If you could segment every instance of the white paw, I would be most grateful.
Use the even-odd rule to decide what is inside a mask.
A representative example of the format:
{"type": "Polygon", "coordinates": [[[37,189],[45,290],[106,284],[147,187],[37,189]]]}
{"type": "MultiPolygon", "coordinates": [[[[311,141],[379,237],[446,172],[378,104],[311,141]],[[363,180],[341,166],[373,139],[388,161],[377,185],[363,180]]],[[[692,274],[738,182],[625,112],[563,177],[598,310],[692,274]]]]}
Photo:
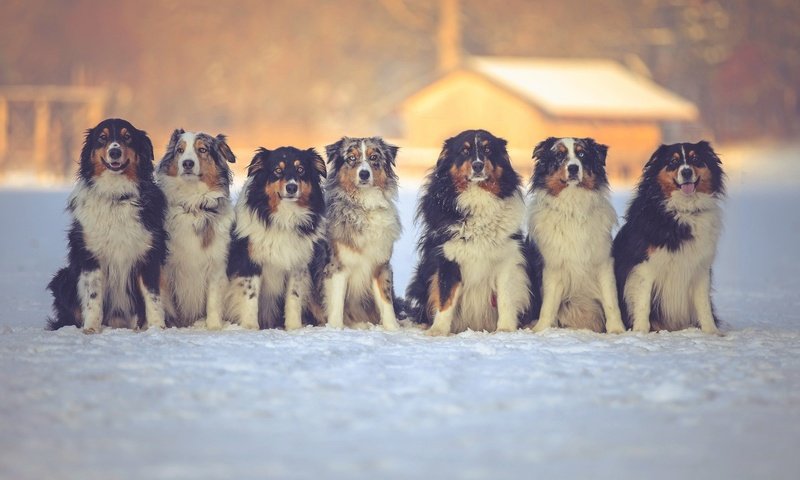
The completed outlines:
{"type": "Polygon", "coordinates": [[[257,321],[256,322],[250,321],[246,321],[248,322],[241,322],[240,325],[242,328],[250,330],[259,330],[259,325],[257,321]]]}
{"type": "Polygon", "coordinates": [[[285,330],[287,331],[296,330],[302,328],[302,322],[300,321],[286,321],[285,326],[285,330]]]}
{"type": "Polygon", "coordinates": [[[606,332],[608,333],[615,334],[619,334],[625,332],[625,328],[621,321],[617,322],[608,322],[606,325],[606,332]]]}
{"type": "Polygon", "coordinates": [[[650,331],[650,326],[649,322],[642,322],[640,323],[634,323],[632,330],[635,332],[642,333],[649,333],[650,331]]]}
{"type": "Polygon", "coordinates": [[[438,325],[434,324],[424,333],[429,336],[448,336],[450,333],[450,329],[448,328],[445,329],[442,325],[438,325]]]}
{"type": "Polygon", "coordinates": [[[513,332],[517,330],[517,326],[516,322],[510,321],[498,321],[496,329],[496,332],[513,332]]]}
{"type": "Polygon", "coordinates": [[[400,326],[396,319],[390,319],[392,320],[382,322],[382,325],[385,330],[390,331],[398,331],[400,328],[400,326]]]}
{"type": "Polygon", "coordinates": [[[533,334],[534,333],[540,333],[551,328],[551,326],[548,322],[544,322],[540,320],[539,319],[532,329],[533,334]]]}
{"type": "Polygon", "coordinates": [[[222,322],[220,318],[215,316],[211,316],[211,317],[206,318],[205,323],[207,329],[210,330],[221,330],[222,328],[222,322]]]}
{"type": "Polygon", "coordinates": [[[101,328],[97,327],[98,328],[92,327],[86,327],[82,329],[83,333],[88,335],[92,334],[96,334],[101,332],[101,328]]]}
{"type": "Polygon", "coordinates": [[[712,326],[714,327],[705,327],[701,328],[701,331],[708,334],[712,334],[721,337],[726,335],[720,331],[716,326],[712,326]]]}

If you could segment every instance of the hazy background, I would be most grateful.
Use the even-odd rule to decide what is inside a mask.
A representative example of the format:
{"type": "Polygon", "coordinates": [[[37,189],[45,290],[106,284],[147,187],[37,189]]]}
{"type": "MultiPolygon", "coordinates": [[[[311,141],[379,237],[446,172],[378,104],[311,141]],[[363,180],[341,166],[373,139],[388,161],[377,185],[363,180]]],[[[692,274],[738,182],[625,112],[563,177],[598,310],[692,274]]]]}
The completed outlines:
{"type": "MultiPolygon", "coordinates": [[[[404,132],[395,115],[398,103],[448,70],[445,49],[457,44],[456,62],[470,55],[613,59],[692,101],[699,107],[702,125],[709,138],[724,144],[755,139],[784,140],[794,138],[800,129],[800,3],[795,0],[620,0],[589,2],[575,0],[482,2],[474,0],[222,1],[4,0],[0,6],[0,89],[10,85],[72,85],[100,87],[105,97],[102,116],[122,116],[151,133],[159,157],[173,127],[228,133],[235,150],[249,156],[257,145],[324,145],[344,134],[378,134],[402,140],[404,132]]],[[[30,104],[8,102],[7,124],[11,130],[4,155],[0,155],[0,172],[26,168],[27,159],[17,154],[31,140],[34,112],[30,104]]],[[[57,103],[49,107],[61,144],[54,156],[74,156],[86,124],[57,103]]]]}

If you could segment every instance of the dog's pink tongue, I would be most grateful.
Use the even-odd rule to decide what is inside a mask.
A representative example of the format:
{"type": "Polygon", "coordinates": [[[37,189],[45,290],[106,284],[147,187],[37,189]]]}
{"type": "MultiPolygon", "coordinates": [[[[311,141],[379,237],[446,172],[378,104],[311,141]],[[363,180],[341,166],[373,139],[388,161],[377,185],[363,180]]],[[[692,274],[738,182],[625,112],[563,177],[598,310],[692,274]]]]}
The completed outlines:
{"type": "Polygon", "coordinates": [[[685,183],[681,185],[681,191],[685,194],[690,194],[694,193],[695,189],[695,184],[690,182],[689,183],[685,183]]]}

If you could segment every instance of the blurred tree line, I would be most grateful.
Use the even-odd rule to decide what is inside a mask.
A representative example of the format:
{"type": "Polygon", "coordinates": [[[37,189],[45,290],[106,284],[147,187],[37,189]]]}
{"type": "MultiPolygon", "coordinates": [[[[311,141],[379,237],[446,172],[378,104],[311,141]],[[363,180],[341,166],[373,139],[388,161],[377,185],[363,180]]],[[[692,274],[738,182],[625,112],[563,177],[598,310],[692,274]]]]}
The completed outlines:
{"type": "MultiPolygon", "coordinates": [[[[371,130],[402,99],[437,76],[437,33],[440,11],[437,1],[413,0],[286,1],[140,0],[135,2],[87,0],[4,0],[0,8],[0,84],[53,84],[76,83],[110,85],[115,91],[113,112],[147,121],[146,128],[171,128],[178,125],[231,132],[256,126],[290,139],[314,131],[371,130]]],[[[606,57],[616,59],[697,103],[709,128],[722,140],[793,136],[800,131],[800,3],[796,0],[611,0],[606,2],[509,0],[502,2],[460,0],[458,12],[463,52],[476,55],[567,57],[606,57]]]]}

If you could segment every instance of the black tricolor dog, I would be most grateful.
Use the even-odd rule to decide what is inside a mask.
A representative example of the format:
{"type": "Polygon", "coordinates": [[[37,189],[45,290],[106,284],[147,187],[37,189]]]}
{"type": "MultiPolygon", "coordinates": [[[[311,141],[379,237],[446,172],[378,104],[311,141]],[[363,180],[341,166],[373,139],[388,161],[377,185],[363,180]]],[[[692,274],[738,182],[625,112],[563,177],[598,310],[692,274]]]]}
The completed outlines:
{"type": "Polygon", "coordinates": [[[55,318],[48,321],[49,328],[54,329],[69,325],[81,327],[87,332],[98,332],[103,325],[126,327],[164,327],[164,313],[160,297],[160,272],[166,256],[164,221],[166,205],[165,197],[153,181],[153,146],[146,134],[123,119],[106,119],[87,132],[80,160],[79,177],[68,203],[68,210],[74,219],[68,235],[68,266],[60,270],[48,285],[54,296],[55,318]]]}
{"type": "Polygon", "coordinates": [[[418,321],[431,325],[429,333],[433,335],[445,335],[470,329],[479,331],[516,330],[521,313],[529,307],[529,284],[520,228],[524,214],[524,203],[519,179],[510,162],[506,148],[506,141],[484,130],[467,130],[445,141],[436,165],[428,177],[417,209],[417,219],[422,231],[418,244],[420,260],[407,291],[407,298],[418,321]]]}
{"type": "Polygon", "coordinates": [[[284,327],[288,329],[300,328],[304,322],[317,325],[323,319],[319,289],[313,288],[325,263],[324,222],[325,205],[321,183],[326,174],[325,162],[314,149],[301,150],[293,147],[282,147],[271,151],[263,148],[258,151],[248,168],[248,176],[235,207],[236,217],[228,262],[227,273],[231,283],[226,301],[228,319],[250,329],[284,327]]]}
{"type": "Polygon", "coordinates": [[[613,252],[620,304],[626,326],[640,332],[698,327],[708,333],[718,333],[718,323],[711,301],[711,271],[722,223],[720,200],[724,197],[724,175],[719,158],[707,141],[696,143],[681,143],[660,146],[646,164],[634,197],[627,211],[625,224],[615,238],[613,252]]]}

